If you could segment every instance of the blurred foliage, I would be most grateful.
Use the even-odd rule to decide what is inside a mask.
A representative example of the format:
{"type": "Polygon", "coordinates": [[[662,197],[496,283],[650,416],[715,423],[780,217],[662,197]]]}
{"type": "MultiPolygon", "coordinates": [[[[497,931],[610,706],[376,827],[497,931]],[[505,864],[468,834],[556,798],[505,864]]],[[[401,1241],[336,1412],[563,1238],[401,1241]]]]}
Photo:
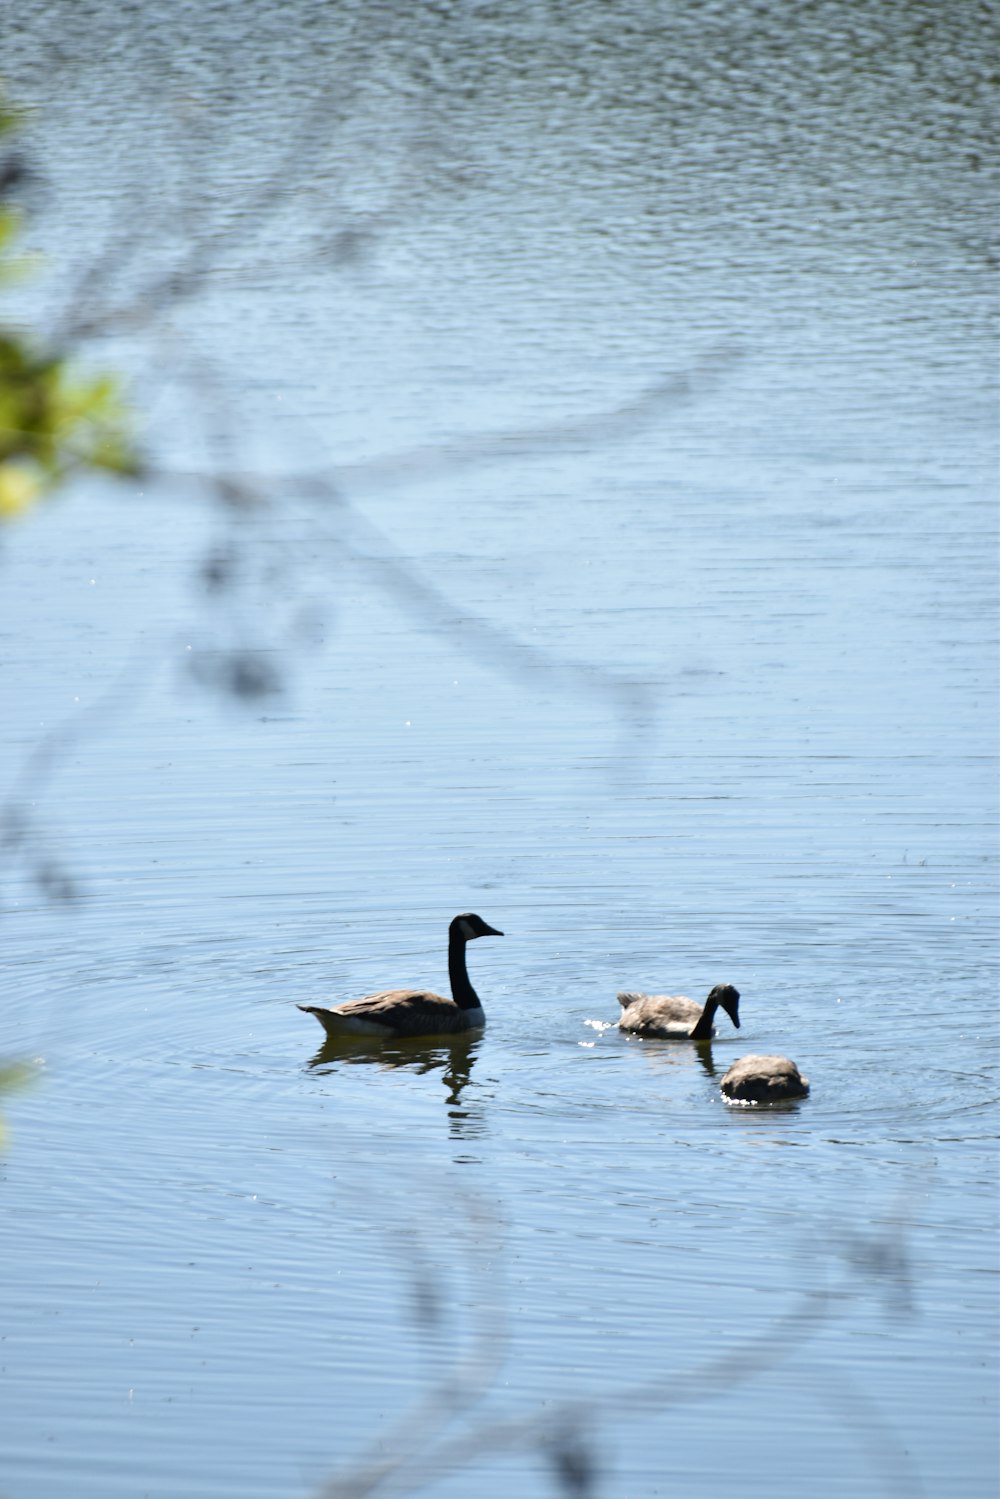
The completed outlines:
{"type": "MultiPolygon", "coordinates": [[[[114,377],[77,372],[64,352],[40,350],[25,333],[0,323],[0,523],[20,516],[78,472],[96,470],[132,475],[139,470],[127,413],[114,377]]],[[[21,278],[32,267],[29,259],[15,251],[23,213],[3,198],[26,173],[18,157],[0,163],[0,287],[21,278]]],[[[0,95],[0,138],[17,130],[22,116],[0,95]]]]}
{"type": "MultiPolygon", "coordinates": [[[[27,1063],[15,1061],[0,1062],[0,1098],[32,1080],[37,1069],[27,1063]]],[[[6,1123],[1,1113],[0,1115],[0,1152],[5,1148],[7,1136],[6,1123]]]]}

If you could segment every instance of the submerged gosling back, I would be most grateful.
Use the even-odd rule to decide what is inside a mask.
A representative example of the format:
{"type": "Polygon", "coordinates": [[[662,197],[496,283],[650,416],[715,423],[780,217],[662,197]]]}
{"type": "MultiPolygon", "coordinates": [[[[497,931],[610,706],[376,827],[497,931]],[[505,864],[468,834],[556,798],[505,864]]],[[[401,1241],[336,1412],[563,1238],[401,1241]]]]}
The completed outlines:
{"type": "Polygon", "coordinates": [[[720,1088],[723,1096],[729,1100],[746,1103],[769,1103],[806,1096],[809,1092],[809,1080],[802,1076],[794,1062],[781,1056],[749,1055],[733,1063],[722,1078],[720,1088]]]}

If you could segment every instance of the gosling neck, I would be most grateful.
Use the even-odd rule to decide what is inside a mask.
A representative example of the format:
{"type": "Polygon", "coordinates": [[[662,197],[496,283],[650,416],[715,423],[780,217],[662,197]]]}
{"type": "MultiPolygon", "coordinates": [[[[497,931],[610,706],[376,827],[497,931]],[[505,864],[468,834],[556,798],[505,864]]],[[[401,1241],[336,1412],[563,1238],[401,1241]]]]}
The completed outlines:
{"type": "Polygon", "coordinates": [[[458,1007],[464,1010],[481,1009],[481,1003],[468,977],[466,965],[466,940],[455,931],[449,933],[448,969],[452,996],[458,1007]]]}
{"type": "Polygon", "coordinates": [[[719,1001],[711,996],[706,1001],[700,1017],[690,1033],[690,1038],[698,1041],[711,1040],[713,1033],[713,1023],[716,1012],[719,1007],[719,1001]]]}

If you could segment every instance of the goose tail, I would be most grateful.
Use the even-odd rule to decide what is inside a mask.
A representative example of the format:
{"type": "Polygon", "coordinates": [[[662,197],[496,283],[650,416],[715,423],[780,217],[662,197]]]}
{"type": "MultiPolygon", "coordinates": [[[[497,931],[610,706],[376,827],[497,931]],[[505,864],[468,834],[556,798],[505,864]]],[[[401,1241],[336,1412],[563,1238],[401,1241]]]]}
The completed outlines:
{"type": "Polygon", "coordinates": [[[300,1004],[296,1007],[305,1013],[313,1014],[329,1035],[342,1033],[344,1028],[337,1023],[339,1018],[333,1011],[319,1007],[300,1004]]]}
{"type": "Polygon", "coordinates": [[[376,1022],[356,1013],[345,1013],[341,1010],[307,1005],[296,1005],[303,1012],[314,1015],[330,1038],[355,1037],[372,1037],[385,1038],[397,1034],[406,1034],[396,1026],[376,1022]]]}

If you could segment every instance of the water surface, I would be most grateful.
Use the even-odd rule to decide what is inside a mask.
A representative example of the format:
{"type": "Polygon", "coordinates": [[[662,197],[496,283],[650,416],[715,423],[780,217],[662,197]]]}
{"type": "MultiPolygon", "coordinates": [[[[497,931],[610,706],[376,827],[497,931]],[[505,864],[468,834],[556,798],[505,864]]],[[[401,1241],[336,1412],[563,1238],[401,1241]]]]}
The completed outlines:
{"type": "Polygon", "coordinates": [[[655,5],[445,8],[404,18],[380,7],[28,5],[5,23],[3,66],[14,94],[33,105],[34,233],[52,265],[17,304],[49,327],[105,313],[207,245],[193,295],[104,331],[92,355],[131,372],[161,478],[113,492],[83,486],[7,537],[2,559],[2,765],[34,837],[4,886],[3,1054],[42,1059],[39,1080],[7,1103],[0,1489],[12,1498],[309,1495],[376,1444],[469,1349],[470,1448],[407,1460],[406,1474],[437,1496],[553,1493],[558,1461],[531,1421],[599,1467],[607,1494],[711,1499],[734,1480],[749,1497],[773,1494],[776,1469],[819,1494],[989,1496],[996,1470],[995,444],[985,31],[971,7],[655,5]],[[398,984],[445,984],[445,927],[467,908],[506,932],[468,954],[490,1027],[466,1043],[323,1052],[320,1027],[294,1008],[398,984]],[[712,1051],[625,1039],[613,1026],[619,987],[701,994],[725,979],[741,989],[742,1030],[722,1019],[712,1051]],[[717,1078],[746,1051],[790,1054],[813,1081],[808,1101],[770,1114],[724,1107],[717,1078]],[[234,701],[196,686],[187,667],[251,649],[281,675],[283,695],[234,701]],[[189,479],[203,473],[258,474],[269,506],[232,515],[189,479]],[[82,897],[69,909],[42,898],[39,869],[72,875],[82,897]],[[52,768],[20,782],[26,755],[67,722],[52,768]],[[236,559],[234,586],[206,592],[206,556],[236,559]]]}

